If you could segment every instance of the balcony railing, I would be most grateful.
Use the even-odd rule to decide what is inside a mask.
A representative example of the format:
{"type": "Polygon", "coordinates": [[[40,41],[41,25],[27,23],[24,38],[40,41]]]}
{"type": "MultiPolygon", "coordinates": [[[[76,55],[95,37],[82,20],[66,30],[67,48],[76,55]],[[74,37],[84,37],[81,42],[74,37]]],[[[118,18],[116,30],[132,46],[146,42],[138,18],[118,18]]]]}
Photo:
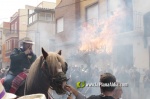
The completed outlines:
{"type": "Polygon", "coordinates": [[[14,37],[18,37],[18,33],[14,32],[8,32],[10,33],[6,33],[5,37],[6,35],[6,39],[8,39],[14,37]]]}
{"type": "MultiPolygon", "coordinates": [[[[110,18],[112,17],[108,17],[108,21],[109,20],[113,20],[109,22],[113,22],[115,23],[110,23],[110,24],[115,26],[121,28],[121,29],[120,33],[134,31],[143,31],[144,28],[143,23],[143,13],[141,12],[133,11],[128,13],[127,13],[125,17],[123,19],[122,17],[124,16],[120,16],[122,15],[116,17],[115,15],[112,19],[110,18]],[[113,18],[115,17],[116,19],[114,20],[113,18]]],[[[97,22],[103,22],[103,17],[101,21],[101,16],[100,19],[91,19],[86,21],[88,22],[84,22],[80,24],[86,24],[84,23],[89,24],[93,24],[93,26],[96,25],[97,27],[97,22]]],[[[102,26],[105,24],[101,24],[102,26]]],[[[107,17],[106,20],[107,22],[107,17]]],[[[100,26],[99,28],[101,28],[100,26]]]]}
{"type": "Polygon", "coordinates": [[[133,15],[134,29],[136,31],[143,31],[144,30],[143,21],[143,14],[144,13],[135,11],[134,10],[133,15]]]}

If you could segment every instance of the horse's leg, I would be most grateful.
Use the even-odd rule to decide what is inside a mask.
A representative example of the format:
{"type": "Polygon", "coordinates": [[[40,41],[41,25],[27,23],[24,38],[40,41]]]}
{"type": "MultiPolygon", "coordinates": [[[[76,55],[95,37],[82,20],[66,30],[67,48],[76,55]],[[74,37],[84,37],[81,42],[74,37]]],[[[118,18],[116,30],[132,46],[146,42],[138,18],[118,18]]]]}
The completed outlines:
{"type": "Polygon", "coordinates": [[[23,82],[23,83],[18,89],[15,94],[18,96],[23,96],[24,94],[25,82],[23,82]]]}

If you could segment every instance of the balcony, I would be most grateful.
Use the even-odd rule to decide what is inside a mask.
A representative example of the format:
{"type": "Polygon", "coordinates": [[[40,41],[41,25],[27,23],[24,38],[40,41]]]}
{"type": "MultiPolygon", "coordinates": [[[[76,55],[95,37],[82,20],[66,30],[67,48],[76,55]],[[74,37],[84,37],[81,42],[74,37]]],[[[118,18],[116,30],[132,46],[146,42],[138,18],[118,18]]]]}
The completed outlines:
{"type": "Polygon", "coordinates": [[[6,33],[5,37],[6,35],[6,40],[11,38],[14,37],[18,37],[18,33],[16,32],[8,32],[10,33],[6,33]]]}
{"type": "Polygon", "coordinates": [[[119,37],[124,37],[122,38],[127,37],[131,37],[135,36],[133,37],[138,36],[136,37],[140,36],[144,36],[144,32],[143,17],[143,13],[141,12],[134,11],[132,15],[128,16],[125,21],[125,25],[121,26],[123,27],[123,31],[118,34],[119,37]]]}

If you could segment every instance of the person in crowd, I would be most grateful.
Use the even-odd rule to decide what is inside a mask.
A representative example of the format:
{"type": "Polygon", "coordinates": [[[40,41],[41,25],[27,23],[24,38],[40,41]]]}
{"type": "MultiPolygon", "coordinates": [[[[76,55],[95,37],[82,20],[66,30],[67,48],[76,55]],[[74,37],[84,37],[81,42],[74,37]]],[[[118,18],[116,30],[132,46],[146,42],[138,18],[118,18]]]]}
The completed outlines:
{"type": "Polygon", "coordinates": [[[131,72],[131,86],[130,84],[131,88],[131,97],[134,98],[139,99],[140,94],[139,90],[140,91],[139,87],[140,89],[140,73],[138,72],[136,67],[133,67],[132,71],[131,72]]]}
{"type": "Polygon", "coordinates": [[[149,99],[150,87],[150,69],[146,71],[143,79],[144,86],[144,90],[145,92],[144,91],[145,95],[144,93],[145,99],[149,99]]]}
{"type": "MultiPolygon", "coordinates": [[[[122,87],[121,86],[117,86],[114,91],[113,97],[115,98],[113,99],[121,99],[121,97],[123,93],[122,87]]],[[[119,84],[119,83],[118,82],[118,84],[119,84]]]]}
{"type": "Polygon", "coordinates": [[[6,72],[5,68],[2,68],[0,71],[0,78],[3,78],[5,75],[5,70],[6,72]]]}
{"type": "MultiPolygon", "coordinates": [[[[109,86],[105,87],[107,86],[101,86],[103,85],[100,86],[101,94],[99,95],[91,95],[90,97],[86,98],[87,97],[83,95],[74,88],[72,86],[68,85],[66,85],[65,88],[68,92],[73,93],[75,95],[76,99],[114,99],[113,96],[113,92],[115,88],[116,87],[112,86],[107,87],[109,86]]],[[[110,73],[105,73],[101,75],[100,78],[100,83],[101,83],[105,84],[104,83],[110,84],[111,83],[115,83],[116,81],[116,80],[115,76],[110,73]]],[[[69,95],[68,99],[72,99],[71,95],[70,97],[69,95]]]]}
{"type": "Polygon", "coordinates": [[[10,57],[11,62],[10,63],[10,67],[8,72],[5,78],[4,83],[5,90],[8,92],[10,91],[11,85],[14,78],[20,73],[24,71],[29,69],[31,65],[35,60],[36,59],[36,55],[34,54],[32,50],[32,46],[34,43],[30,38],[26,37],[23,39],[22,46],[19,48],[15,48],[11,54],[10,57]]]}
{"type": "MultiPolygon", "coordinates": [[[[122,83],[126,83],[130,85],[129,82],[130,84],[130,76],[128,70],[124,65],[122,68],[118,68],[116,74],[115,75],[118,81],[122,83]]],[[[129,99],[130,96],[131,98],[131,86],[129,87],[123,87],[122,89],[124,93],[122,96],[123,99],[129,99]]]]}

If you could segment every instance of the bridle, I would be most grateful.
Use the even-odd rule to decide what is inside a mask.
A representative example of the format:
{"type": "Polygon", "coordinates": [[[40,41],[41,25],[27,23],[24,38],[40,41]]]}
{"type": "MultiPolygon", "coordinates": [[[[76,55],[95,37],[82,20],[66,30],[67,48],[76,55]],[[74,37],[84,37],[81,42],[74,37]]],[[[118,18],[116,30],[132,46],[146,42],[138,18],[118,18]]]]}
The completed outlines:
{"type": "Polygon", "coordinates": [[[68,80],[66,76],[66,72],[68,68],[67,64],[65,61],[66,68],[65,73],[63,72],[59,72],[55,75],[53,75],[49,72],[48,65],[45,59],[44,60],[42,64],[42,67],[45,67],[44,69],[42,68],[42,71],[43,73],[47,78],[49,82],[50,86],[51,89],[56,91],[57,94],[64,94],[67,92],[62,88],[62,84],[64,81],[68,81],[68,80]]]}

